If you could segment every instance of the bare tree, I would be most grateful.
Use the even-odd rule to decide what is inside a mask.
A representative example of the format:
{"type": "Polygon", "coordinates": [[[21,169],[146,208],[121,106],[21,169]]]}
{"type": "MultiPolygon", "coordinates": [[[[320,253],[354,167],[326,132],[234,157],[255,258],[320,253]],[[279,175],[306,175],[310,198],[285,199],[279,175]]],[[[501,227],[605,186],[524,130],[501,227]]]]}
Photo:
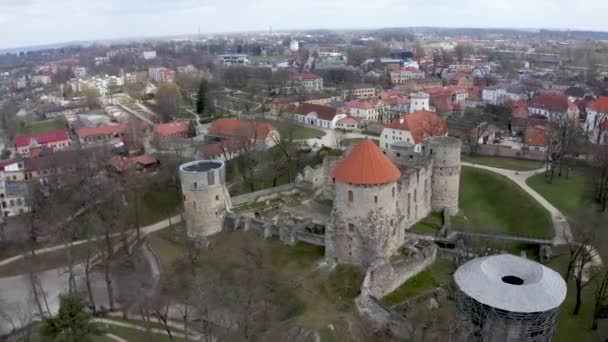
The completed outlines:
{"type": "Polygon", "coordinates": [[[598,320],[601,318],[608,318],[608,271],[604,270],[601,280],[595,291],[595,303],[593,313],[592,330],[597,330],[598,326],[598,320]]]}

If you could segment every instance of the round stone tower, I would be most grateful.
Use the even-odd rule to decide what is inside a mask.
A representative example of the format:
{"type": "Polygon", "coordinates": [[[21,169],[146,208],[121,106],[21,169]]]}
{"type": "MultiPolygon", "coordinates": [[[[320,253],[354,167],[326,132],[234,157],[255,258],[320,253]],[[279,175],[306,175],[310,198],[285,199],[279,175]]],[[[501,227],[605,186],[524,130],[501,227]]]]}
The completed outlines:
{"type": "Polygon", "coordinates": [[[225,185],[225,165],[223,161],[215,160],[201,160],[190,162],[183,164],[179,167],[184,204],[185,215],[188,237],[195,239],[203,239],[219,232],[222,230],[226,210],[231,207],[231,201],[230,196],[225,185]]]}
{"type": "Polygon", "coordinates": [[[427,93],[421,92],[417,92],[415,93],[411,93],[410,96],[410,108],[409,112],[412,113],[422,110],[426,110],[428,111],[430,107],[430,95],[427,93]]]}
{"type": "Polygon", "coordinates": [[[461,163],[461,141],[455,138],[443,136],[444,137],[433,137],[424,140],[424,145],[425,151],[433,161],[432,189],[431,206],[432,210],[436,212],[446,209],[450,215],[456,215],[459,210],[459,190],[461,163]]]}
{"type": "Polygon", "coordinates": [[[378,258],[387,258],[394,254],[403,244],[404,239],[397,190],[397,182],[401,176],[400,172],[395,166],[380,150],[371,140],[365,140],[357,145],[335,168],[331,175],[335,184],[335,197],[330,222],[326,230],[326,258],[330,261],[334,261],[343,264],[367,266],[378,258]]]}

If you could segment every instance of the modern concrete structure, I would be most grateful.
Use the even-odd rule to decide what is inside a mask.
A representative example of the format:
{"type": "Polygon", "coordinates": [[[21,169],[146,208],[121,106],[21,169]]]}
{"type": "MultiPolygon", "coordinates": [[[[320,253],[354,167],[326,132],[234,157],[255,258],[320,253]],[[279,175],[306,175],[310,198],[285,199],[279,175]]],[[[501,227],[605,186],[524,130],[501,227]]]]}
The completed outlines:
{"type": "Polygon", "coordinates": [[[431,206],[433,211],[437,212],[446,209],[450,215],[456,215],[459,210],[459,188],[461,165],[461,141],[455,138],[446,136],[444,137],[435,137],[426,140],[428,150],[427,152],[433,161],[432,194],[431,206]]]}
{"type": "Polygon", "coordinates": [[[231,199],[225,184],[225,165],[223,161],[215,160],[199,160],[182,164],[179,168],[183,195],[185,215],[188,237],[195,239],[204,239],[221,231],[223,226],[226,211],[230,209],[231,205],[231,199]]]}
{"type": "Polygon", "coordinates": [[[556,329],[559,308],[566,296],[567,288],[565,281],[558,273],[536,262],[523,258],[507,254],[474,259],[464,264],[455,272],[454,277],[457,288],[456,300],[458,315],[461,320],[458,329],[459,337],[467,341],[499,341],[536,342],[551,341],[556,329]]]}

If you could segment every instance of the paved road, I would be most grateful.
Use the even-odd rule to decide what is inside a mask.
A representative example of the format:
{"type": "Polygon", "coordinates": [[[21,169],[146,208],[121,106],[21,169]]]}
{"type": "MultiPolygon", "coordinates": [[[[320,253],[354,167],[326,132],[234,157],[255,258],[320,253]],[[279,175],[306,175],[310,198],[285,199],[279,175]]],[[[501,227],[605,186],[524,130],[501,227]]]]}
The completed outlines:
{"type": "Polygon", "coordinates": [[[513,181],[537,201],[550,213],[555,233],[553,240],[553,245],[563,245],[572,239],[572,233],[570,227],[564,214],[550,203],[542,196],[529,186],[527,185],[526,180],[531,177],[545,171],[545,168],[529,171],[517,171],[498,168],[477,164],[463,162],[461,165],[491,171],[502,175],[513,181]]]}

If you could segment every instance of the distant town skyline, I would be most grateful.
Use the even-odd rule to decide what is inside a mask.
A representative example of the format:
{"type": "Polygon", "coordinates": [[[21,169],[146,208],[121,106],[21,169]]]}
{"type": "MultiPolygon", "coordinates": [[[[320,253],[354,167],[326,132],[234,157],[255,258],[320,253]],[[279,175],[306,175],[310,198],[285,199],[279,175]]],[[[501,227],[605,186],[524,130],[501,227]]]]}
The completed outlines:
{"type": "Polygon", "coordinates": [[[568,1],[564,0],[495,0],[490,2],[479,0],[461,0],[456,3],[446,0],[380,0],[376,1],[348,0],[311,0],[304,2],[279,2],[268,0],[235,0],[228,2],[217,0],[198,1],[194,0],[101,0],[95,1],[73,0],[23,0],[0,3],[0,48],[4,49],[76,41],[81,41],[194,34],[200,29],[201,33],[260,31],[268,29],[271,24],[275,30],[306,29],[360,29],[390,27],[409,27],[413,26],[535,29],[539,28],[608,31],[604,16],[608,11],[608,2],[589,0],[568,1]]]}

